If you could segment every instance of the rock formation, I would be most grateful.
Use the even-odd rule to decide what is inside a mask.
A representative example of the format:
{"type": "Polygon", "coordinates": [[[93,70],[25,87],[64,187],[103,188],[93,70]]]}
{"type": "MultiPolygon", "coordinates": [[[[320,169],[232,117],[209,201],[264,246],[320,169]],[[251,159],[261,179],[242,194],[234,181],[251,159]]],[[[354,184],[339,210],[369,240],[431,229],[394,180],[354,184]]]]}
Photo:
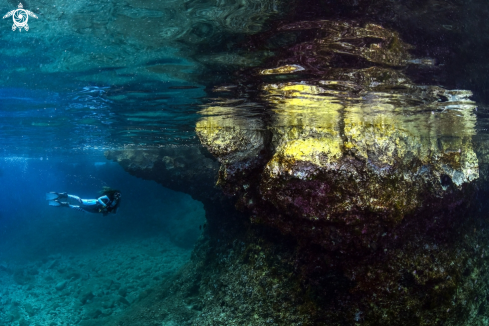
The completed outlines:
{"type": "MultiPolygon", "coordinates": [[[[219,173],[215,161],[207,172],[216,173],[220,193],[210,184],[198,184],[199,189],[213,189],[197,195],[186,189],[197,184],[192,175],[193,164],[176,173],[182,182],[175,184],[169,183],[177,169],[169,170],[161,163],[129,168],[143,153],[108,153],[108,157],[119,161],[135,175],[154,179],[166,186],[186,192],[204,202],[210,227],[196,249],[192,262],[176,282],[137,307],[119,325],[136,325],[136,315],[149,306],[155,311],[164,302],[190,300],[194,311],[186,314],[180,310],[182,323],[206,325],[471,325],[483,323],[488,306],[485,291],[488,280],[486,222],[480,219],[478,198],[481,194],[479,165],[486,162],[476,155],[486,147],[475,139],[476,103],[471,100],[472,92],[413,82],[406,66],[434,67],[434,59],[417,59],[409,53],[410,48],[397,33],[377,25],[321,20],[285,24],[277,28],[277,32],[296,36],[284,56],[269,61],[269,66],[241,72],[239,84],[234,87],[218,87],[216,99],[201,110],[196,132],[202,144],[220,163],[219,173]],[[216,209],[215,199],[225,204],[216,209]],[[174,296],[162,295],[169,290],[174,296]]],[[[200,149],[194,149],[197,161],[207,160],[200,149]]],[[[161,151],[153,156],[159,163],[166,154],[161,151]]],[[[150,313],[151,318],[162,319],[155,313],[150,313]]]]}

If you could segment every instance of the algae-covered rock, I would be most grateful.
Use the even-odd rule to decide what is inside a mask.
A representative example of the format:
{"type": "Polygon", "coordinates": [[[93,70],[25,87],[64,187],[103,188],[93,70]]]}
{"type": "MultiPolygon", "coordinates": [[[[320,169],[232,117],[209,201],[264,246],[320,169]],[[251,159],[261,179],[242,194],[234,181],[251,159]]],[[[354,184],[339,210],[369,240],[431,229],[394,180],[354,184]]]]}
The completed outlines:
{"type": "MultiPolygon", "coordinates": [[[[296,83],[266,84],[262,86],[262,98],[271,104],[270,122],[266,127],[272,138],[266,145],[266,131],[250,127],[258,125],[257,119],[241,115],[240,106],[233,111],[232,107],[211,108],[213,112],[227,113],[215,116],[206,114],[198,123],[196,129],[201,141],[224,164],[220,182],[229,177],[229,171],[247,169],[241,163],[258,156],[260,150],[272,153],[261,174],[259,188],[261,198],[294,216],[314,220],[320,219],[350,223],[359,220],[362,215],[375,214],[374,218],[391,224],[400,222],[404,216],[430,204],[441,204],[444,195],[456,191],[463,197],[462,188],[479,177],[478,162],[472,147],[475,123],[475,103],[468,98],[472,93],[465,91],[451,91],[438,87],[418,87],[397,72],[379,67],[352,72],[347,71],[335,72],[336,80],[320,80],[310,84],[304,82],[296,83]],[[356,84],[355,80],[370,80],[370,85],[356,84]]],[[[245,185],[238,185],[243,191],[247,191],[245,185]]]]}
{"type": "Polygon", "coordinates": [[[468,99],[469,93],[462,91],[449,91],[436,87],[420,90],[413,85],[405,94],[392,91],[377,91],[376,87],[364,88],[357,96],[349,96],[347,92],[337,95],[329,86],[333,81],[319,81],[319,85],[295,84],[277,84],[264,86],[265,98],[273,103],[273,120],[269,127],[273,134],[274,154],[263,170],[260,188],[263,198],[282,210],[292,210],[296,216],[311,219],[341,220],[350,223],[359,219],[360,215],[375,214],[375,218],[397,223],[406,215],[428,204],[433,204],[433,198],[441,199],[454,189],[460,189],[478,178],[478,162],[472,147],[471,137],[474,133],[475,119],[473,112],[476,104],[468,99]],[[451,98],[439,104],[439,98],[451,98]],[[422,105],[409,105],[418,102],[422,105]]]}
{"type": "MultiPolygon", "coordinates": [[[[203,115],[196,128],[201,141],[222,163],[219,183],[225,193],[235,196],[238,208],[249,214],[252,224],[278,230],[296,240],[297,274],[323,311],[314,319],[328,324],[404,325],[460,324],[472,319],[480,304],[481,289],[472,287],[472,272],[487,279],[483,252],[471,258],[473,250],[479,250],[477,243],[487,241],[486,237],[474,236],[476,219],[470,215],[479,177],[479,161],[474,150],[475,118],[476,105],[469,91],[417,85],[402,71],[379,66],[357,69],[322,67],[328,52],[336,56],[352,55],[354,64],[360,65],[362,61],[403,66],[412,60],[429,64],[433,61],[412,59],[407,52],[408,47],[395,34],[376,26],[362,26],[320,21],[299,23],[278,29],[318,29],[320,36],[307,44],[317,45],[354,40],[346,49],[322,47],[310,65],[303,65],[304,58],[293,56],[281,61],[275,68],[257,69],[258,75],[275,76],[276,82],[262,82],[258,99],[268,110],[261,117],[266,131],[259,161],[249,169],[237,160],[226,160],[227,155],[211,135],[219,133],[219,139],[226,139],[226,148],[233,149],[234,157],[247,159],[249,148],[240,139],[253,139],[244,116],[237,107],[232,118],[224,120],[217,116],[203,115]],[[332,305],[328,291],[333,284],[342,284],[332,296],[340,303],[332,305]],[[366,39],[376,32],[378,47],[357,41],[366,39]],[[298,82],[294,74],[303,74],[304,78],[298,82]],[[312,73],[317,73],[315,78],[307,77],[312,73]],[[292,75],[287,82],[284,75],[292,75]],[[232,121],[240,121],[234,128],[232,121]],[[331,29],[339,27],[337,34],[331,29]]],[[[293,47],[294,54],[307,47],[293,47]]],[[[247,106],[256,107],[256,103],[248,100],[247,106]]],[[[232,112],[232,106],[226,104],[226,112],[232,112]]],[[[243,98],[236,98],[241,107],[243,98]]]]}
{"type": "Polygon", "coordinates": [[[199,112],[202,116],[209,117],[208,119],[202,119],[196,123],[196,131],[202,142],[221,163],[228,164],[252,160],[259,156],[260,152],[264,148],[266,136],[264,132],[264,122],[259,118],[249,114],[250,106],[240,106],[239,103],[222,103],[216,102],[214,106],[205,108],[199,112]]]}
{"type": "MultiPolygon", "coordinates": [[[[374,63],[386,64],[392,66],[404,66],[413,60],[408,51],[412,46],[402,41],[397,32],[372,23],[362,24],[355,22],[324,20],[318,21],[301,21],[283,25],[278,28],[278,31],[316,30],[317,34],[313,41],[307,44],[307,47],[302,44],[297,45],[294,50],[307,50],[314,52],[314,56],[331,59],[335,54],[348,55],[374,63]],[[364,41],[367,39],[370,40],[370,44],[364,41]]],[[[296,65],[290,65],[296,69],[290,69],[286,72],[293,72],[303,70],[296,65]]],[[[266,69],[268,70],[262,70],[262,74],[277,73],[276,70],[266,69]]]]}
{"type": "MultiPolygon", "coordinates": [[[[486,260],[488,243],[487,222],[476,213],[480,163],[486,169],[486,160],[477,156],[486,145],[476,142],[476,103],[471,100],[471,92],[439,86],[434,82],[420,82],[408,74],[413,65],[435,70],[435,60],[411,55],[398,33],[376,24],[320,20],[297,22],[277,27],[278,36],[271,42],[262,41],[270,34],[255,38],[269,46],[284,43],[287,49],[266,65],[238,73],[238,85],[218,87],[214,91],[231,94],[226,98],[216,98],[203,111],[195,129],[200,141],[221,164],[217,183],[242,214],[208,200],[205,205],[209,226],[195,250],[191,261],[174,282],[134,304],[133,309],[121,325],[143,325],[157,319],[170,323],[187,323],[193,325],[414,325],[483,325],[488,305],[485,291],[489,277],[486,260]]],[[[362,10],[369,6],[365,0],[344,4],[362,10]]],[[[155,164],[151,169],[154,178],[159,178],[155,164]]],[[[402,4],[386,4],[387,11],[402,4]]]]}

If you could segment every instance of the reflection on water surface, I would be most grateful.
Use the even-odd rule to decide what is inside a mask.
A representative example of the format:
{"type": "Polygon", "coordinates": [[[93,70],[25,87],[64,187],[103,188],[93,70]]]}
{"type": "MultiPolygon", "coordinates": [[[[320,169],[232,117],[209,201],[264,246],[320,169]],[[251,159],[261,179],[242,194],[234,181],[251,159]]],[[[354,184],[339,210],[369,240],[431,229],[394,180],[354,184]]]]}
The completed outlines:
{"type": "MultiPolygon", "coordinates": [[[[259,121],[277,111],[276,102],[286,94],[297,92],[303,94],[289,99],[281,106],[294,106],[296,98],[300,98],[302,114],[308,116],[309,121],[317,119],[305,112],[307,94],[325,98],[324,102],[309,99],[310,105],[330,108],[334,105],[361,107],[365,105],[398,111],[410,109],[397,118],[395,126],[426,129],[431,120],[424,117],[421,111],[433,111],[438,131],[447,124],[455,109],[463,109],[459,113],[465,116],[470,110],[469,91],[449,91],[437,86],[444,69],[434,57],[412,55],[424,51],[403,41],[399,31],[371,21],[357,20],[301,20],[299,15],[309,16],[315,7],[288,5],[274,1],[249,1],[241,5],[234,1],[202,3],[196,1],[155,3],[151,5],[133,1],[122,4],[57,5],[35,8],[42,19],[22,37],[9,33],[3,36],[8,49],[0,53],[5,64],[2,95],[5,110],[1,124],[4,135],[2,145],[5,150],[29,151],[64,150],[108,149],[135,147],[153,148],[170,144],[179,145],[199,143],[193,130],[200,114],[209,115],[210,107],[225,120],[232,116],[253,128],[266,128],[268,121],[259,121]],[[226,91],[240,92],[241,104],[228,106],[235,109],[218,113],[210,89],[226,91]],[[199,114],[201,104],[208,109],[199,114]]],[[[357,4],[343,4],[342,10],[348,7],[369,11],[383,5],[379,2],[367,10],[362,2],[357,4]]],[[[362,109],[356,113],[356,120],[378,111],[362,109]]],[[[400,9],[386,3],[386,11],[378,18],[400,9]]],[[[452,128],[465,129],[457,121],[452,128]]],[[[324,15],[331,15],[334,5],[324,15]]],[[[426,53],[437,53],[427,49],[426,53]]]]}

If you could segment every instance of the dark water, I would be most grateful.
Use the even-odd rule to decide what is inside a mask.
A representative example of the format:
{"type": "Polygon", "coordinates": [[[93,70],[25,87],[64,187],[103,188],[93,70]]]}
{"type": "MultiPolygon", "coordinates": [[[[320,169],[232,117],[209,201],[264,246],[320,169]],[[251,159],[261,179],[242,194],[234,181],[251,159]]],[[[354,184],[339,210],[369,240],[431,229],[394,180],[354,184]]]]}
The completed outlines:
{"type": "MultiPolygon", "coordinates": [[[[242,132],[252,138],[266,131],[273,135],[273,147],[300,159],[316,139],[343,144],[350,137],[369,147],[367,126],[374,126],[373,136],[378,142],[396,132],[419,140],[421,151],[465,154],[460,172],[450,170],[449,178],[456,186],[475,181],[485,191],[487,184],[486,146],[489,133],[488,86],[489,6],[483,1],[284,1],[274,0],[220,1],[83,1],[67,2],[47,1],[22,3],[39,18],[28,18],[29,30],[12,31],[12,17],[1,20],[0,29],[0,325],[75,325],[121,314],[138,296],[173,275],[187,262],[206,222],[203,205],[187,195],[129,175],[119,164],[107,160],[103,153],[109,150],[147,150],[205,145],[221,162],[230,163],[261,153],[259,146],[244,153],[220,155],[214,144],[232,147],[226,140],[242,132]],[[48,206],[43,196],[50,191],[66,191],[86,199],[96,198],[103,185],[118,188],[123,195],[119,213],[105,217],[48,206]],[[131,259],[133,268],[122,265],[131,259]]],[[[0,1],[3,15],[19,6],[12,1],[0,1]]]]}

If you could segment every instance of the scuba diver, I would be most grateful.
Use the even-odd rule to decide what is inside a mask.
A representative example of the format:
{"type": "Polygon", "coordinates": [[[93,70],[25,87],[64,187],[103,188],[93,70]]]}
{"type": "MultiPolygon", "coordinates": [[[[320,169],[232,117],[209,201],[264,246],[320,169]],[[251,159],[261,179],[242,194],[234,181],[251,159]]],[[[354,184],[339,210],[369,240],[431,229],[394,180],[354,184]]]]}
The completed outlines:
{"type": "Polygon", "coordinates": [[[103,213],[104,217],[110,213],[116,213],[120,204],[121,192],[117,190],[106,187],[101,191],[102,196],[97,199],[82,199],[78,196],[67,194],[66,192],[62,193],[52,192],[46,194],[46,200],[48,200],[50,206],[61,207],[67,207],[84,212],[95,213],[103,213]],[[71,199],[80,205],[71,205],[69,201],[71,199]],[[62,199],[66,199],[66,201],[61,201],[62,199]]]}

